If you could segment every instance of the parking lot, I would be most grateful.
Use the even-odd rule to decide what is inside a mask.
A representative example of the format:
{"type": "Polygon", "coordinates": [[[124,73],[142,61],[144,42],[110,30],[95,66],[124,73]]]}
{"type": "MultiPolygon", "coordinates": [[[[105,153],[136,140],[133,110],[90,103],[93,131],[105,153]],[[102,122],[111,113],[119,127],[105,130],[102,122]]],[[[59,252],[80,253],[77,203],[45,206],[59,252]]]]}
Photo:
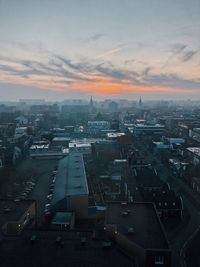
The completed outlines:
{"type": "Polygon", "coordinates": [[[0,183],[0,197],[2,198],[6,197],[18,199],[24,199],[31,198],[37,200],[38,224],[41,225],[44,221],[44,214],[45,204],[48,202],[47,197],[50,193],[50,185],[52,181],[52,172],[57,168],[58,160],[38,160],[24,159],[19,165],[14,168],[16,169],[11,169],[2,175],[0,183]]]}

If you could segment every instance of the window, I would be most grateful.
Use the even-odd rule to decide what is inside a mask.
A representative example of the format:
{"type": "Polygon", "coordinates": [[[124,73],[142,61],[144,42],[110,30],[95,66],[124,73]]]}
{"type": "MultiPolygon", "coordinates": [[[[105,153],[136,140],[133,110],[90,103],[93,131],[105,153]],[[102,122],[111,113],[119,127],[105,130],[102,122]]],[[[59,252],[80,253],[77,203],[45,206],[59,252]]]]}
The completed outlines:
{"type": "Polygon", "coordinates": [[[164,256],[155,256],[155,265],[163,265],[164,263],[164,256]]]}

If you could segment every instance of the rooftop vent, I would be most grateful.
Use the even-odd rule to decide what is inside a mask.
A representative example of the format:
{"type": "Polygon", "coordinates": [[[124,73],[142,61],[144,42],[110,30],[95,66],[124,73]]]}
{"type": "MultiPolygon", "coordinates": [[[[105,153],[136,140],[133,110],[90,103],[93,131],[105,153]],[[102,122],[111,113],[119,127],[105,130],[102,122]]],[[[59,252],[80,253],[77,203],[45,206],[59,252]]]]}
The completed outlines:
{"type": "Polygon", "coordinates": [[[133,234],[134,232],[134,228],[133,227],[129,227],[128,230],[128,231],[129,234],[133,234]]]}
{"type": "Polygon", "coordinates": [[[128,216],[129,213],[127,211],[123,211],[122,213],[121,211],[121,216],[125,217],[128,216]]]}

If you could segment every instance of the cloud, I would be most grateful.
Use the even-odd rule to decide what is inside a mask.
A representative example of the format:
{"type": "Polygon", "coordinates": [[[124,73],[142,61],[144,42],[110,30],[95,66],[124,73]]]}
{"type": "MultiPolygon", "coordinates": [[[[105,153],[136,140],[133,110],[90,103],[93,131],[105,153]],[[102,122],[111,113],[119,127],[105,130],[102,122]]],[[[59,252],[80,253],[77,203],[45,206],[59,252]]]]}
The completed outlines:
{"type": "Polygon", "coordinates": [[[95,34],[91,36],[86,40],[89,42],[93,42],[103,38],[105,35],[100,33],[96,33],[98,34],[95,34]]]}
{"type": "Polygon", "coordinates": [[[100,73],[115,80],[124,80],[135,81],[133,82],[137,83],[137,79],[139,76],[139,74],[137,72],[133,71],[129,71],[121,69],[115,67],[111,64],[107,64],[103,63],[98,65],[97,65],[94,69],[100,73]]]}
{"type": "Polygon", "coordinates": [[[123,44],[113,49],[111,49],[101,54],[96,56],[95,59],[103,58],[110,55],[114,54],[124,49],[127,45],[128,44],[123,44]]]}
{"type": "Polygon", "coordinates": [[[129,65],[136,62],[136,60],[135,59],[131,59],[129,60],[125,60],[124,63],[125,65],[129,65]]]}
{"type": "Polygon", "coordinates": [[[195,55],[199,52],[198,51],[194,51],[190,50],[192,51],[184,51],[184,53],[182,55],[182,62],[186,62],[192,59],[194,56],[195,55]]]}
{"type": "Polygon", "coordinates": [[[153,67],[149,66],[150,67],[146,67],[143,71],[142,75],[145,76],[147,76],[152,69],[153,71],[153,67]]]}
{"type": "Polygon", "coordinates": [[[170,64],[172,64],[173,61],[174,63],[174,59],[176,59],[180,62],[182,63],[190,61],[193,57],[195,55],[199,52],[194,50],[190,50],[186,49],[189,47],[185,44],[181,43],[177,43],[172,45],[171,44],[170,50],[171,54],[168,58],[164,64],[161,68],[163,69],[170,64]]]}
{"type": "Polygon", "coordinates": [[[172,45],[170,50],[173,55],[175,55],[180,53],[188,46],[186,44],[180,43],[176,43],[172,45]]]}
{"type": "Polygon", "coordinates": [[[196,80],[190,80],[184,79],[173,74],[162,74],[158,75],[147,75],[143,81],[146,85],[152,86],[159,85],[157,86],[169,87],[174,88],[187,90],[194,89],[200,90],[200,81],[196,80]]]}
{"type": "MultiPolygon", "coordinates": [[[[137,72],[133,70],[117,66],[108,62],[101,63],[95,62],[88,59],[82,59],[78,61],[74,61],[69,58],[59,55],[51,54],[51,57],[46,61],[15,59],[8,59],[4,57],[0,57],[3,63],[0,64],[0,82],[8,82],[19,84],[23,84],[45,88],[52,90],[66,90],[70,89],[87,91],[90,90],[99,91],[103,94],[109,94],[122,93],[128,90],[131,91],[143,90],[151,92],[156,88],[160,90],[176,90],[188,92],[191,90],[200,90],[200,81],[196,80],[188,80],[172,74],[157,74],[152,66],[144,65],[143,69],[137,72]]],[[[193,57],[195,53],[188,54],[184,54],[186,61],[193,57]]]]}

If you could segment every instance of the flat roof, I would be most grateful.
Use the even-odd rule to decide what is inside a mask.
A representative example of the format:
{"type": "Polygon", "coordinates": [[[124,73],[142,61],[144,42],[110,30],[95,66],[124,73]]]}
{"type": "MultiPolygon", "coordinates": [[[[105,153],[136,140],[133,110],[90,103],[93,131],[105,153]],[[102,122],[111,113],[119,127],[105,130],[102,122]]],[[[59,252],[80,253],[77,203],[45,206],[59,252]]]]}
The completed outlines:
{"type": "Polygon", "coordinates": [[[52,141],[52,142],[59,141],[69,141],[70,139],[70,137],[54,137],[52,141]]]}
{"type": "Polygon", "coordinates": [[[19,266],[26,266],[33,267],[38,266],[47,267],[68,266],[72,267],[85,266],[108,267],[112,266],[119,267],[123,266],[134,267],[133,260],[120,251],[113,242],[110,249],[104,249],[102,246],[104,240],[102,239],[92,240],[92,233],[87,232],[57,231],[32,231],[26,230],[22,235],[22,236],[15,239],[4,239],[1,248],[0,259],[2,267],[19,266]],[[59,235],[63,244],[63,249],[59,244],[55,244],[55,240],[59,235]],[[34,245],[31,244],[30,239],[33,235],[37,236],[34,245]],[[83,238],[85,241],[85,245],[80,244],[83,238]]]}
{"type": "Polygon", "coordinates": [[[1,213],[0,220],[0,226],[3,226],[6,222],[11,221],[15,221],[19,220],[19,219],[30,206],[32,204],[36,202],[33,200],[28,200],[10,199],[0,199],[0,215],[1,213]]]}
{"type": "Polygon", "coordinates": [[[107,204],[106,219],[106,224],[117,224],[117,231],[124,235],[129,239],[142,247],[146,249],[169,249],[168,241],[167,240],[163,229],[157,214],[153,203],[142,203],[137,202],[133,203],[126,203],[124,206],[120,203],[113,203],[115,202],[107,204]],[[129,235],[128,230],[129,228],[134,228],[134,233],[129,235]],[[122,212],[126,212],[129,211],[129,214],[125,216],[122,215],[122,212]]]}
{"type": "Polygon", "coordinates": [[[69,144],[69,148],[75,148],[78,147],[76,148],[87,147],[91,147],[91,143],[80,143],[70,142],[69,144]]]}
{"type": "Polygon", "coordinates": [[[87,180],[83,158],[82,153],[73,152],[75,153],[71,153],[66,157],[64,158],[59,161],[58,171],[56,175],[56,179],[55,183],[53,196],[52,203],[54,203],[68,196],[79,195],[89,195],[87,180]]]}
{"type": "Polygon", "coordinates": [[[135,127],[151,128],[163,128],[166,126],[159,124],[155,124],[151,125],[147,124],[149,125],[145,124],[141,124],[137,123],[139,124],[135,124],[135,127]]]}
{"type": "Polygon", "coordinates": [[[198,156],[200,156],[200,147],[188,147],[187,150],[198,156]]]}
{"type": "Polygon", "coordinates": [[[67,224],[71,222],[73,216],[73,212],[56,212],[55,216],[52,221],[52,224],[67,224]]]}
{"type": "Polygon", "coordinates": [[[39,144],[35,145],[32,145],[30,148],[30,150],[38,150],[36,149],[40,150],[45,149],[49,149],[49,144],[39,144]]]}
{"type": "Polygon", "coordinates": [[[116,138],[124,135],[126,134],[122,132],[118,132],[112,133],[113,132],[108,132],[107,135],[108,138],[116,138]]]}

